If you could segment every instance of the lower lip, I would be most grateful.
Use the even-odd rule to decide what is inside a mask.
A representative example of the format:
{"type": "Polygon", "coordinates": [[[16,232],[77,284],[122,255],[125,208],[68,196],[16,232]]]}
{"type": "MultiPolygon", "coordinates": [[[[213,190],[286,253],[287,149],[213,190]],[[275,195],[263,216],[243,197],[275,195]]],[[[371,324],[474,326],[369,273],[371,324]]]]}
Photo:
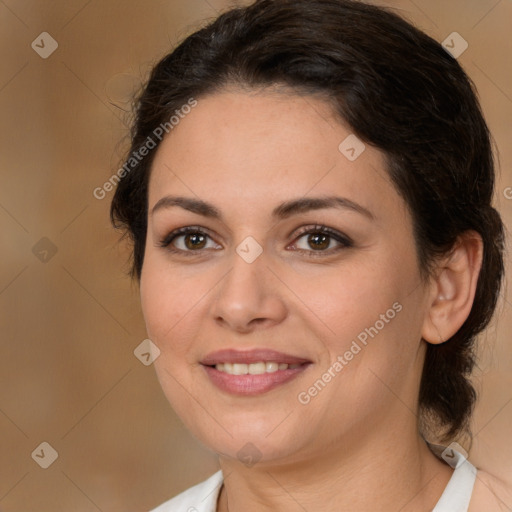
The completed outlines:
{"type": "Polygon", "coordinates": [[[281,370],[271,373],[267,373],[255,375],[248,374],[244,375],[232,375],[218,370],[214,367],[204,366],[205,370],[213,384],[223,391],[237,395],[256,395],[265,393],[275,388],[291,381],[304,371],[310,364],[304,364],[297,368],[281,370]]]}

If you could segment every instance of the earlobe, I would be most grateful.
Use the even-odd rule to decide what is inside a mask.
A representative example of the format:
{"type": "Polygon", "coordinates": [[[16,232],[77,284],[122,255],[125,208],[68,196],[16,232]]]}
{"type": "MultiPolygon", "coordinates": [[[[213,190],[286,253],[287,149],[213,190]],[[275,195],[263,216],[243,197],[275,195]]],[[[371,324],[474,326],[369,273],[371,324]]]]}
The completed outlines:
{"type": "Polygon", "coordinates": [[[422,338],[429,343],[437,344],[442,343],[452,337],[463,324],[469,315],[472,307],[483,257],[483,242],[481,236],[476,232],[471,230],[461,234],[452,251],[444,258],[440,260],[435,277],[431,281],[432,291],[430,295],[422,331],[422,338]]]}

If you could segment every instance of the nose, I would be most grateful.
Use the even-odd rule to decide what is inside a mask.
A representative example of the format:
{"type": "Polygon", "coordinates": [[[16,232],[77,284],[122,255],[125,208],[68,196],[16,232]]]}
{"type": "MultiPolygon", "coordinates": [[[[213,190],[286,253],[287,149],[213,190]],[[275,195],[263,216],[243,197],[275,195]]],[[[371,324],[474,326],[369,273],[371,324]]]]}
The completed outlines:
{"type": "Polygon", "coordinates": [[[283,284],[270,269],[264,251],[255,261],[248,263],[234,251],[231,269],[222,280],[216,290],[216,296],[212,308],[213,317],[216,323],[224,327],[240,333],[247,333],[257,329],[264,329],[280,323],[286,318],[287,310],[283,294],[283,284]]]}

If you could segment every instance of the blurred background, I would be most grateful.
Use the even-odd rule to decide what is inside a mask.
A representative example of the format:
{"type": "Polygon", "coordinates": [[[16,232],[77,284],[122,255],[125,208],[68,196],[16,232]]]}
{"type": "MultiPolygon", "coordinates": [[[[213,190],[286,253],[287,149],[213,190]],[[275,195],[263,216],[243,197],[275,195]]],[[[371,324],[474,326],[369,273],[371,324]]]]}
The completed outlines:
{"type": "MultiPolygon", "coordinates": [[[[184,37],[235,3],[222,0],[56,0],[49,2],[30,0],[0,0],[0,241],[3,254],[0,267],[0,510],[5,512],[108,511],[131,512],[148,510],[217,470],[216,457],[190,436],[165,400],[151,365],[147,366],[133,353],[147,336],[141,314],[137,286],[127,277],[129,248],[110,226],[108,212],[112,190],[101,200],[92,195],[117,169],[127,149],[130,97],[146,77],[149,69],[184,37]]],[[[509,229],[512,224],[512,38],[512,3],[508,0],[398,0],[374,2],[391,7],[439,41],[464,51],[457,57],[477,86],[488,123],[495,138],[500,170],[495,202],[509,229]]],[[[469,456],[476,465],[512,481],[510,426],[512,422],[512,298],[506,286],[494,322],[481,338],[480,361],[474,379],[481,396],[473,422],[474,443],[469,456]]]]}

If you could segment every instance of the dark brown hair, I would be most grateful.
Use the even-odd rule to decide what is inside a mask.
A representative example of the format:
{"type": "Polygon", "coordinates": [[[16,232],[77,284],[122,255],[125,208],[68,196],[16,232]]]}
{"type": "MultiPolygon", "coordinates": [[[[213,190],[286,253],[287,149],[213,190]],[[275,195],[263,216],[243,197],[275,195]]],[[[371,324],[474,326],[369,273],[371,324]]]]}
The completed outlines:
{"type": "MultiPolygon", "coordinates": [[[[490,136],[471,82],[457,61],[437,42],[390,11],[353,0],[259,0],[249,6],[228,11],[204,28],[192,34],[154,67],[148,82],[137,102],[130,154],[137,153],[156,129],[192,98],[199,99],[231,85],[258,88],[279,84],[307,94],[322,94],[361,140],[383,151],[387,158],[389,176],[412,213],[419,265],[424,277],[430,276],[437,256],[447,254],[464,231],[474,230],[482,236],[484,246],[483,261],[472,309],[466,321],[453,337],[438,345],[428,344],[419,397],[423,434],[437,433],[437,440],[448,440],[467,430],[476,395],[469,378],[475,363],[474,344],[476,335],[487,326],[494,312],[502,281],[504,234],[501,217],[492,206],[495,176],[490,136]]],[[[147,190],[151,167],[156,150],[155,148],[120,180],[111,207],[112,222],[130,235],[134,244],[132,274],[140,279],[144,255],[147,224],[147,190]]]]}

